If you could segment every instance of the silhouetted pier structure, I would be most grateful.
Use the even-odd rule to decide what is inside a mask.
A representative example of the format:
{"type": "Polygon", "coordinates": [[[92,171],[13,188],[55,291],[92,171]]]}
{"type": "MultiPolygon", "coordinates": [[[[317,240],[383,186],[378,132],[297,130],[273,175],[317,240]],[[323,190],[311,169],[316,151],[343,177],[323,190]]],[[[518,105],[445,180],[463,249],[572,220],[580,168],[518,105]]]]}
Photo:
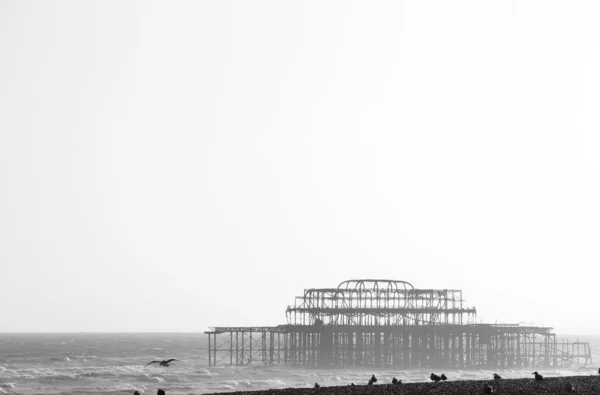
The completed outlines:
{"type": "Polygon", "coordinates": [[[550,327],[476,323],[476,308],[463,306],[462,290],[415,289],[409,282],[389,280],[351,280],[342,282],[337,288],[306,289],[303,296],[297,297],[295,306],[288,306],[286,313],[288,324],[274,327],[214,327],[208,332],[209,366],[215,366],[219,363],[241,366],[251,364],[271,365],[278,364],[316,368],[333,366],[340,367],[363,366],[406,368],[442,367],[459,368],[545,368],[592,364],[589,343],[564,341],[558,342],[550,327]]]}

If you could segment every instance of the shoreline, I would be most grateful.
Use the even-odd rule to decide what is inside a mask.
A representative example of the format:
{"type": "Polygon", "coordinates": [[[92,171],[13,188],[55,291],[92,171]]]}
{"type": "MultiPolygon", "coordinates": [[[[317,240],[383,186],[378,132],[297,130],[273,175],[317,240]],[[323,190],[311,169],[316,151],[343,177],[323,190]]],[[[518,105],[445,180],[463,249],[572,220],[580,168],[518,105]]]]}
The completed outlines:
{"type": "Polygon", "coordinates": [[[579,376],[549,377],[540,382],[532,378],[527,378],[491,380],[460,380],[435,383],[429,382],[399,384],[383,383],[370,386],[365,384],[350,386],[352,385],[322,387],[318,388],[292,388],[249,391],[219,392],[211,393],[204,395],[218,395],[222,394],[235,395],[267,395],[288,394],[292,395],[311,394],[333,395],[352,394],[404,394],[408,395],[433,394],[456,395],[475,395],[487,393],[500,394],[595,394],[600,395],[600,375],[579,376]]]}

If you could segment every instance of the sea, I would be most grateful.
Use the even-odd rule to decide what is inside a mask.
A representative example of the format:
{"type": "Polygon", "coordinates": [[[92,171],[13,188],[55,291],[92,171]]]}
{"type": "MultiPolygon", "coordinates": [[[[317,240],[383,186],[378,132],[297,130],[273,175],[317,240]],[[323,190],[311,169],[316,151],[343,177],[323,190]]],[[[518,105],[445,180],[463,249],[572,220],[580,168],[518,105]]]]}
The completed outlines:
{"type": "MultiPolygon", "coordinates": [[[[373,373],[379,379],[378,383],[388,383],[394,376],[406,383],[429,381],[430,369],[418,369],[404,370],[361,368],[352,369],[342,368],[309,370],[278,365],[269,367],[253,366],[226,366],[208,367],[208,339],[204,333],[74,333],[20,334],[0,333],[0,394],[133,394],[136,390],[143,394],[155,394],[158,389],[164,389],[167,394],[193,394],[287,388],[291,387],[310,388],[317,382],[322,386],[334,386],[366,383],[373,373]],[[162,360],[171,358],[179,359],[166,368],[156,365],[144,366],[154,360],[162,360]]],[[[545,376],[596,375],[600,361],[600,336],[568,336],[571,341],[577,339],[591,343],[594,365],[538,371],[545,376]]],[[[444,373],[452,380],[469,380],[490,379],[495,372],[507,378],[531,377],[531,371],[509,370],[478,370],[450,370],[436,373],[444,373]]]]}

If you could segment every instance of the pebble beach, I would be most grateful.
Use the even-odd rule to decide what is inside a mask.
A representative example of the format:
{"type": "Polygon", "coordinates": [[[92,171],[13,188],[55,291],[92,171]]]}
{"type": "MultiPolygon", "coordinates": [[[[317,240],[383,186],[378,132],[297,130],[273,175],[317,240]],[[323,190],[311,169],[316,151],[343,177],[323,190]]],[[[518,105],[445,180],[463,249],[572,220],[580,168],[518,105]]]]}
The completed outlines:
{"type": "Polygon", "coordinates": [[[464,380],[429,383],[386,384],[334,386],[309,389],[305,388],[293,388],[253,391],[228,392],[230,395],[302,395],[306,394],[335,395],[368,394],[375,395],[398,394],[409,395],[432,394],[455,395],[476,395],[489,393],[500,394],[600,394],[600,375],[594,376],[582,376],[554,377],[546,378],[542,381],[537,381],[531,378],[491,380],[464,380]]]}

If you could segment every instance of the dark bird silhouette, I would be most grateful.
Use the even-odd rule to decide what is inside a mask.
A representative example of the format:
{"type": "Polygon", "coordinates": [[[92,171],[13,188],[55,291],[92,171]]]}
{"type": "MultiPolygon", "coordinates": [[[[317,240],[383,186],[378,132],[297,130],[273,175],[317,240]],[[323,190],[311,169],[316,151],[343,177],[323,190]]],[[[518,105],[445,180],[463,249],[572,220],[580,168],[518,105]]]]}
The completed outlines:
{"type": "Polygon", "coordinates": [[[490,394],[494,393],[494,391],[492,387],[488,384],[485,384],[482,389],[482,394],[490,394]]]}
{"type": "Polygon", "coordinates": [[[133,395],[139,395],[141,394],[137,391],[135,391],[133,395]]]}
{"type": "Polygon", "coordinates": [[[431,373],[430,378],[433,381],[437,383],[438,382],[441,380],[441,377],[433,373],[431,373]]]}
{"type": "Polygon", "coordinates": [[[538,381],[543,381],[543,376],[541,375],[536,371],[537,372],[531,373],[535,375],[535,380],[538,381]]]}
{"type": "Polygon", "coordinates": [[[440,378],[442,381],[446,381],[447,380],[447,376],[446,378],[445,374],[442,373],[440,377],[440,378]]]}
{"type": "Polygon", "coordinates": [[[370,386],[372,386],[376,381],[377,383],[377,377],[376,379],[375,375],[371,375],[373,376],[369,379],[368,384],[370,386]]]}
{"type": "Polygon", "coordinates": [[[394,377],[393,376],[392,383],[393,384],[395,385],[398,384],[399,381],[394,377]]]}
{"type": "Polygon", "coordinates": [[[570,382],[566,382],[564,385],[564,388],[566,392],[576,392],[575,386],[570,382]]]}
{"type": "Polygon", "coordinates": [[[495,381],[496,379],[496,381],[501,379],[501,376],[496,373],[495,372],[493,377],[495,381]]]}
{"type": "Polygon", "coordinates": [[[169,367],[171,362],[176,361],[180,361],[176,359],[170,359],[168,360],[159,361],[157,360],[153,361],[144,366],[145,367],[152,364],[157,363],[161,366],[168,367],[169,367]]]}
{"type": "Polygon", "coordinates": [[[164,390],[162,389],[158,389],[157,394],[158,395],[166,395],[164,390]]]}
{"type": "Polygon", "coordinates": [[[316,389],[320,388],[320,385],[316,382],[314,386],[315,390],[316,389]]]}
{"type": "Polygon", "coordinates": [[[599,367],[598,372],[600,375],[600,369],[599,367]]]}

